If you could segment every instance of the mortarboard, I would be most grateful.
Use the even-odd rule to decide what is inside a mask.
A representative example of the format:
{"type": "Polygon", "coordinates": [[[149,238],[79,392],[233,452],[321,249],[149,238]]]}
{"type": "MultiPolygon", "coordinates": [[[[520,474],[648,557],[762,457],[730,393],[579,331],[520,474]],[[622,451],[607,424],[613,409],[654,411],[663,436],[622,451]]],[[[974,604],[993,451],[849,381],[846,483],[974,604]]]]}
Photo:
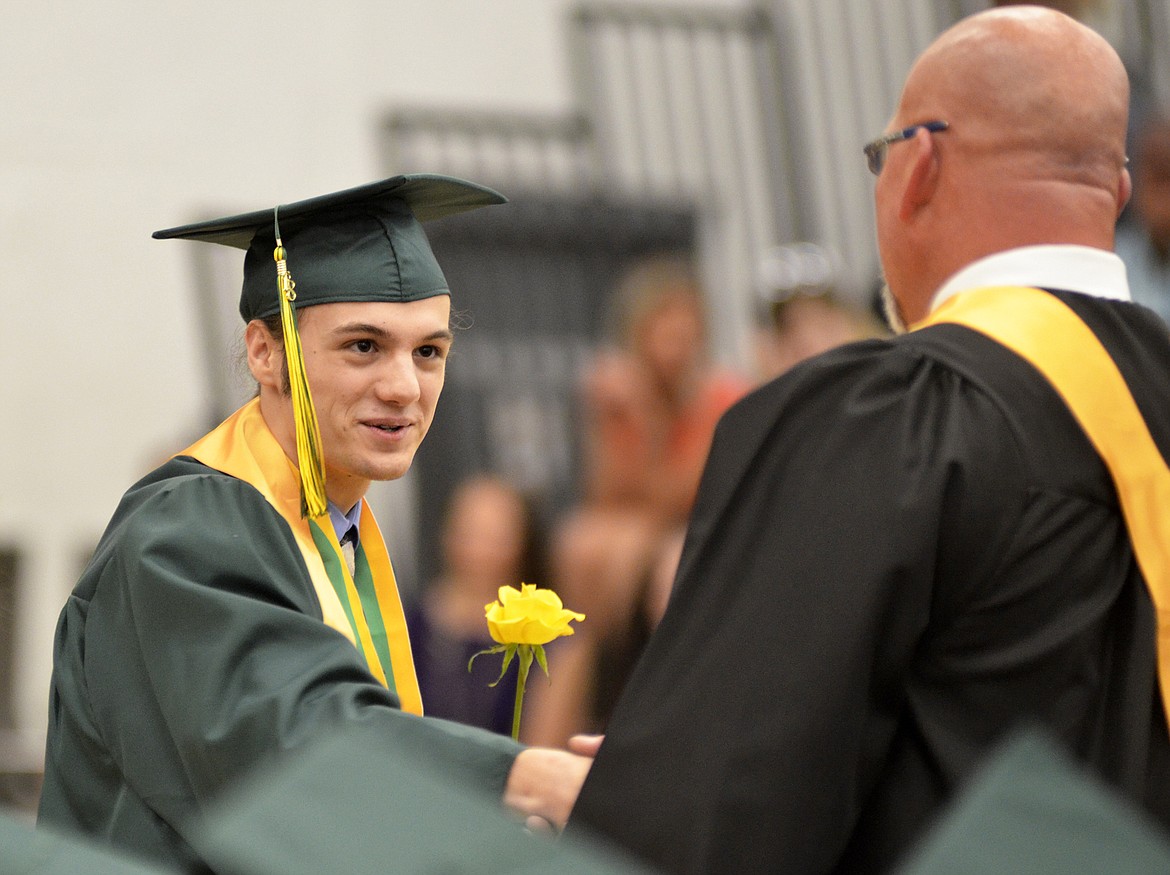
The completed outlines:
{"type": "Polygon", "coordinates": [[[199,240],[246,250],[240,313],[246,321],[279,313],[274,252],[278,227],[286,250],[288,270],[296,277],[296,307],[343,301],[376,301],[407,302],[450,292],[420,223],[484,206],[505,203],[506,199],[494,190],[464,180],[432,174],[400,175],[349,189],[267,209],[156,231],[153,238],[199,240]]]}
{"type": "Polygon", "coordinates": [[[153,238],[199,240],[246,250],[240,312],[245,321],[263,319],[280,313],[292,394],[302,495],[302,514],[315,517],[325,512],[324,469],[318,426],[304,367],[294,309],[326,303],[379,301],[405,303],[450,293],[420,223],[507,200],[490,188],[452,177],[430,174],[400,176],[272,208],[156,231],[153,238]]]}

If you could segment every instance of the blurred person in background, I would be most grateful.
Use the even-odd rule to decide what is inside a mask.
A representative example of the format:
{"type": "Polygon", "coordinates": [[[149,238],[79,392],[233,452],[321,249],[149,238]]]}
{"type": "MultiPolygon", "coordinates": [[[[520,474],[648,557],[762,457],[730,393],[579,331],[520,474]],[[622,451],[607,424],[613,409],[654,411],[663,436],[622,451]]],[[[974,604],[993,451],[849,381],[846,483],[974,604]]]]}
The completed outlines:
{"type": "Polygon", "coordinates": [[[844,343],[884,335],[889,332],[870,314],[842,300],[838,287],[840,268],[834,252],[813,243],[796,243],[776,247],[765,256],[758,269],[756,325],[754,334],[758,372],[762,381],[770,380],[784,373],[798,363],[844,343]]]}
{"type": "Polygon", "coordinates": [[[718,418],[752,386],[748,378],[714,363],[709,349],[707,306],[693,263],[683,256],[657,255],[634,265],[619,281],[611,297],[614,345],[598,354],[584,377],[582,412],[585,454],[582,501],[555,527],[550,544],[550,581],[563,599],[590,618],[573,637],[556,642],[549,655],[559,682],[553,687],[535,683],[532,708],[527,711],[524,739],[537,744],[561,744],[575,732],[602,732],[614,702],[649,633],[657,623],[681,545],[681,538],[718,418]]]}
{"type": "Polygon", "coordinates": [[[1164,321],[1170,324],[1170,117],[1160,116],[1149,120],[1140,131],[1133,156],[1134,192],[1128,220],[1117,229],[1116,250],[1125,263],[1133,299],[1157,312],[1164,321]]]}
{"type": "Polygon", "coordinates": [[[428,715],[450,719],[506,735],[511,732],[517,672],[511,670],[493,687],[499,675],[499,664],[489,659],[476,660],[469,672],[469,662],[475,654],[493,646],[485,621],[485,606],[497,599],[500,586],[520,587],[521,582],[546,586],[542,560],[543,543],[532,512],[523,494],[505,478],[482,473],[464,480],[454,489],[445,512],[441,539],[442,561],[438,576],[427,585],[406,614],[420,690],[428,715]]]}

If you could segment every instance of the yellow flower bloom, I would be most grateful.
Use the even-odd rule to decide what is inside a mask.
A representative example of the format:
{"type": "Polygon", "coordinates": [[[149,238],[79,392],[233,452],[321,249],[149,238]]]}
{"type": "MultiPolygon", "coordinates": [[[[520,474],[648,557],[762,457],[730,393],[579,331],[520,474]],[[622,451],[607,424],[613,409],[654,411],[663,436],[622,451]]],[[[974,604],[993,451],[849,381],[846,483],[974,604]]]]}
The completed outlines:
{"type": "Polygon", "coordinates": [[[522,583],[520,591],[510,586],[500,587],[498,601],[485,606],[485,616],[491,637],[501,644],[543,645],[559,637],[575,634],[570,622],[574,621],[584,621],[585,615],[565,609],[561,600],[553,591],[522,583]]]}

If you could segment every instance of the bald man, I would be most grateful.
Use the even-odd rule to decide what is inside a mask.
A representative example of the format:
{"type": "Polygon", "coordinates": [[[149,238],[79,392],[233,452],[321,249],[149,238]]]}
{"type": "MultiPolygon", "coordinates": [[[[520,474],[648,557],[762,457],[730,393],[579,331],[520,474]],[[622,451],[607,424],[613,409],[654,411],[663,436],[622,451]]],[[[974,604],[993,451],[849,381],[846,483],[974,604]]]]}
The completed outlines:
{"type": "Polygon", "coordinates": [[[1170,589],[1166,520],[1141,505],[1142,496],[1166,484],[1170,437],[1170,343],[1155,314],[1129,301],[1123,265],[1112,252],[1114,223],[1131,190],[1125,163],[1127,80],[1119,58],[1102,38],[1058,11],[1015,5],[967,18],[939,38],[913,67],[888,132],[865,148],[876,183],[878,238],[893,316],[917,329],[892,339],[856,343],[804,363],[735,406],[719,425],[691,522],[671,602],[612,718],[605,741],[570,819],[570,830],[599,831],[663,870],[676,873],[881,872],[894,866],[1000,738],[1022,724],[1042,724],[1086,767],[1164,823],[1170,821],[1170,742],[1158,674],[1155,593],[1170,589]],[[1132,425],[1118,450],[1111,427],[1126,416],[1132,425]]]}

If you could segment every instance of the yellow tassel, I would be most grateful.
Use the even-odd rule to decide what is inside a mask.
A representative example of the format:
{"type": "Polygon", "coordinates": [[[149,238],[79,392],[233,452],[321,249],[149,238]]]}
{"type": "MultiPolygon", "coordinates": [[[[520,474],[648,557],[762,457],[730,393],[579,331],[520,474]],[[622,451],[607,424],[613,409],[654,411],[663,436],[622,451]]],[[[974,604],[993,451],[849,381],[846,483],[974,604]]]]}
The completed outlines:
{"type": "Polygon", "coordinates": [[[325,478],[321,437],[305,369],[305,365],[292,302],[295,298],[295,284],[287,268],[286,255],[278,233],[274,253],[276,264],[281,317],[295,426],[296,444],[301,485],[301,517],[315,518],[326,512],[325,478]]]}

